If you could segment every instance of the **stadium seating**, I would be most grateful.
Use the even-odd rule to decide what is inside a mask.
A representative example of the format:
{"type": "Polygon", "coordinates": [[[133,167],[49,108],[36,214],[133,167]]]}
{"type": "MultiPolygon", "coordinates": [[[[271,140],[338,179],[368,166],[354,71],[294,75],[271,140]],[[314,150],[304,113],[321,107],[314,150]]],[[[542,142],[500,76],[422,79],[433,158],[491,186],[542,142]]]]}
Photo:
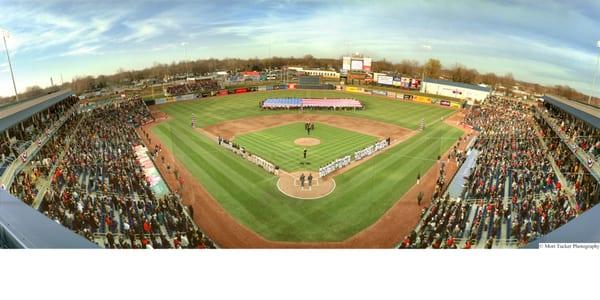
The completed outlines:
{"type": "MultiPolygon", "coordinates": [[[[547,157],[536,129],[537,125],[527,105],[501,98],[494,98],[486,102],[482,107],[471,109],[465,118],[465,123],[479,129],[479,135],[473,147],[481,152],[473,169],[469,176],[462,199],[448,199],[444,197],[435,197],[429,209],[415,230],[408,239],[410,248],[450,248],[457,247],[455,238],[462,238],[461,245],[490,248],[497,244],[512,245],[523,245],[561,226],[576,216],[578,211],[560,186],[558,177],[547,157]],[[449,245],[446,241],[452,241],[449,245]]],[[[562,167],[566,158],[559,153],[573,154],[550,143],[549,150],[557,153],[556,158],[562,167]]]]}
{"type": "Polygon", "coordinates": [[[142,99],[137,98],[113,103],[105,107],[72,116],[39,151],[32,160],[17,177],[11,187],[11,192],[53,219],[99,245],[109,248],[199,248],[214,247],[213,243],[197,229],[183,207],[178,196],[172,193],[159,198],[151,192],[132,147],[141,142],[134,129],[152,118],[142,99]]]}

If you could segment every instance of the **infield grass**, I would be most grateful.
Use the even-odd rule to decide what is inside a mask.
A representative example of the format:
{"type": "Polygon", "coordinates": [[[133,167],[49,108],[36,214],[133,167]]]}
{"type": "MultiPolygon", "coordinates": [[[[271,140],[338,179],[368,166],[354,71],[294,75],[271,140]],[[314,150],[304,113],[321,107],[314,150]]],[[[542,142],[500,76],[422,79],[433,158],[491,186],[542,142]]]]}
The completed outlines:
{"type": "Polygon", "coordinates": [[[451,115],[454,111],[431,105],[425,105],[364,95],[318,91],[279,91],[244,94],[198,100],[160,106],[161,110],[170,115],[171,119],[156,126],[152,129],[164,143],[165,147],[170,147],[179,161],[193,174],[222,206],[240,222],[267,239],[285,241],[340,241],[348,238],[376,221],[414,184],[418,173],[422,174],[434,164],[438,155],[446,151],[462,134],[460,130],[442,123],[439,118],[451,115]],[[293,96],[312,97],[353,97],[364,101],[367,109],[363,111],[334,112],[317,110],[316,114],[337,114],[374,119],[414,129],[423,117],[428,128],[402,143],[379,154],[368,161],[334,178],[337,186],[334,192],[326,197],[312,201],[301,200],[285,196],[276,187],[277,177],[270,175],[260,168],[224,149],[208,138],[189,127],[191,112],[196,113],[201,127],[227,120],[259,115],[290,113],[282,111],[261,111],[258,107],[258,102],[268,97],[289,97],[293,96]]]}
{"type": "Polygon", "coordinates": [[[286,171],[295,171],[304,170],[317,171],[321,167],[334,160],[353,153],[377,141],[376,137],[370,136],[320,123],[315,123],[315,129],[309,136],[304,129],[304,122],[298,122],[237,136],[234,141],[251,153],[256,154],[273,163],[286,171]],[[294,143],[297,138],[315,138],[320,140],[320,144],[313,146],[301,146],[294,143]],[[307,158],[303,159],[303,151],[306,147],[307,151],[307,158]]]}

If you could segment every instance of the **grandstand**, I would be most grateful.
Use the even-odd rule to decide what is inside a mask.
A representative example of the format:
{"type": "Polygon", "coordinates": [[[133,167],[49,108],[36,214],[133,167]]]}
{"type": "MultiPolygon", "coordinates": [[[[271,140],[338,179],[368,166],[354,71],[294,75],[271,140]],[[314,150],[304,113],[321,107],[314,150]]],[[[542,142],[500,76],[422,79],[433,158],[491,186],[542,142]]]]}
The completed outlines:
{"type": "MultiPolygon", "coordinates": [[[[536,108],[517,101],[492,96],[483,106],[471,109],[465,119],[465,125],[477,129],[478,133],[475,141],[461,159],[465,163],[449,186],[447,193],[442,196],[436,197],[416,228],[399,247],[406,248],[486,248],[523,246],[537,244],[537,240],[549,240],[555,242],[568,242],[568,232],[561,228],[560,232],[548,239],[544,237],[562,226],[574,229],[573,236],[582,236],[581,224],[569,226],[569,222],[599,202],[600,181],[595,174],[598,163],[598,126],[600,113],[589,107],[582,107],[577,103],[551,96],[544,96],[545,104],[536,108]]],[[[598,233],[592,230],[588,235],[590,241],[595,241],[598,233]]],[[[576,238],[580,242],[586,239],[576,238]]]]}
{"type": "MultiPolygon", "coordinates": [[[[22,227],[23,234],[11,227],[10,218],[0,216],[0,224],[3,233],[7,233],[10,238],[2,238],[6,243],[28,247],[32,244],[39,248],[64,247],[38,238],[40,243],[19,242],[24,235],[37,236],[25,230],[38,227],[48,220],[60,224],[63,231],[67,228],[90,241],[107,248],[199,248],[214,247],[213,243],[199,231],[177,194],[170,192],[159,176],[149,176],[147,169],[153,167],[153,160],[144,160],[134,152],[134,146],[143,144],[135,129],[153,120],[148,109],[139,97],[112,100],[90,110],[86,107],[80,107],[77,98],[69,91],[64,91],[20,104],[3,111],[2,127],[5,133],[8,153],[3,156],[3,163],[7,163],[2,176],[2,186],[26,204],[46,215],[50,219],[41,218],[38,212],[14,206],[21,219],[28,220],[32,224],[22,227]],[[155,189],[156,185],[162,183],[163,188],[155,189]],[[28,147],[14,147],[23,144],[28,147]]],[[[69,246],[70,235],[66,233],[64,248],[69,246]]],[[[158,154],[158,149],[153,149],[153,158],[158,154]]],[[[73,242],[83,248],[85,243],[73,242]]]]}

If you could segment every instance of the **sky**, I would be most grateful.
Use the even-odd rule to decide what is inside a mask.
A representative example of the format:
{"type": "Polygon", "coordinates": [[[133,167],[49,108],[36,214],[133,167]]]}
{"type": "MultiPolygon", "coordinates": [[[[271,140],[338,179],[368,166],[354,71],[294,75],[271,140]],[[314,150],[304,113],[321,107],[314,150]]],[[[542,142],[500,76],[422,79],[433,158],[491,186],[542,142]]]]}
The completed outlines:
{"type": "MultiPolygon", "coordinates": [[[[340,57],[351,52],[360,52],[367,56],[398,62],[404,59],[414,59],[422,63],[430,57],[440,59],[445,68],[459,63],[483,72],[512,73],[516,79],[548,85],[565,84],[584,92],[600,96],[599,88],[592,89],[592,80],[600,50],[595,44],[600,38],[600,1],[559,0],[527,1],[439,1],[435,0],[409,1],[255,1],[148,1],[108,0],[102,1],[0,0],[0,27],[10,33],[7,41],[19,93],[30,85],[49,86],[51,76],[55,83],[72,80],[73,76],[111,74],[122,68],[128,70],[145,68],[155,64],[191,59],[238,57],[300,56],[311,54],[316,57],[340,57]]],[[[12,95],[13,91],[6,55],[3,50],[0,56],[0,96],[12,95]]]]}

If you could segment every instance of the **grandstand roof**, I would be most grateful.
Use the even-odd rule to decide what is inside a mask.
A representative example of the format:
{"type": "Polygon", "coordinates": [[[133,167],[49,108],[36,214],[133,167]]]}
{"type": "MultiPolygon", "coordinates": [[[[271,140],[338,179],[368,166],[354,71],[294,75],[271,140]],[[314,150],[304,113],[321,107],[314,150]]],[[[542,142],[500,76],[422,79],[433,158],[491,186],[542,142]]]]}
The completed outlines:
{"type": "Polygon", "coordinates": [[[541,98],[545,101],[543,102],[549,103],[574,116],[585,121],[596,128],[600,128],[600,108],[593,107],[579,102],[570,100],[559,96],[551,95],[545,95],[541,98]]]}
{"type": "Polygon", "coordinates": [[[55,104],[60,102],[74,94],[70,89],[66,90],[63,90],[26,101],[19,102],[0,108],[0,132],[1,132],[23,121],[35,114],[48,108],[55,104]]]}
{"type": "Polygon", "coordinates": [[[448,80],[427,78],[423,81],[427,83],[432,83],[457,87],[482,91],[487,92],[491,92],[491,88],[489,87],[485,87],[477,85],[464,83],[450,81],[448,80]]]}
{"type": "Polygon", "coordinates": [[[30,207],[15,197],[0,189],[0,245],[12,248],[44,248],[48,249],[61,248],[98,248],[98,246],[71,231],[54,221],[48,218],[36,210],[30,207]]]}

